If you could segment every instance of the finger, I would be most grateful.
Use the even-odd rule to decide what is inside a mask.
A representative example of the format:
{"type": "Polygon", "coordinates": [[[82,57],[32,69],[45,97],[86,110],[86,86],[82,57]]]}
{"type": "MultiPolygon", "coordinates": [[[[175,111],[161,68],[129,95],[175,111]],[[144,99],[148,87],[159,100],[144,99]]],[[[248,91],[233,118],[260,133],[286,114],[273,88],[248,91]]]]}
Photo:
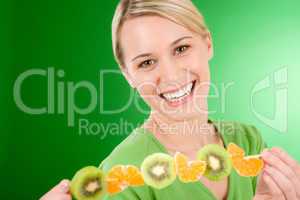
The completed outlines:
{"type": "Polygon", "coordinates": [[[280,171],[273,167],[269,165],[266,165],[265,167],[265,171],[268,175],[272,177],[272,178],[276,183],[281,190],[285,197],[289,200],[297,200],[296,191],[293,185],[287,177],[283,175],[280,171]]]}
{"type": "Polygon", "coordinates": [[[289,156],[287,152],[286,152],[282,149],[278,147],[274,147],[270,150],[275,154],[289,166],[294,170],[292,171],[295,171],[299,179],[300,179],[300,164],[290,156],[289,156]]]}
{"type": "Polygon", "coordinates": [[[65,194],[67,195],[63,195],[61,198],[61,200],[72,200],[72,199],[71,195],[65,194]]]}
{"type": "Polygon", "coordinates": [[[265,174],[264,172],[262,177],[264,181],[268,187],[270,191],[271,195],[277,197],[278,199],[282,198],[280,199],[285,199],[284,196],[284,195],[279,187],[272,178],[271,176],[266,173],[265,174]]]}
{"type": "Polygon", "coordinates": [[[273,167],[277,169],[289,179],[293,184],[295,188],[300,188],[300,180],[297,176],[296,172],[293,171],[290,166],[289,166],[272,152],[270,151],[265,151],[262,153],[262,157],[265,162],[273,167]]]}
{"type": "Polygon", "coordinates": [[[61,181],[59,185],[60,191],[63,193],[68,193],[69,191],[69,187],[70,181],[65,179],[61,181]]]}
{"type": "Polygon", "coordinates": [[[52,191],[62,193],[67,193],[69,190],[69,180],[63,179],[65,180],[63,180],[57,185],[52,189],[52,191]]]}

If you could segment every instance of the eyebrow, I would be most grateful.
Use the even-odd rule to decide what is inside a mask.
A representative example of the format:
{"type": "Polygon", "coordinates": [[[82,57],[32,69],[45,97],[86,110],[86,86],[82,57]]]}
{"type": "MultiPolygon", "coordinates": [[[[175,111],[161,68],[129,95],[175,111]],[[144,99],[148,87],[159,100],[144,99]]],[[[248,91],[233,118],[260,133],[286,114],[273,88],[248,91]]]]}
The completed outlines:
{"type": "Polygon", "coordinates": [[[137,59],[141,57],[147,57],[153,54],[149,53],[143,53],[145,54],[141,54],[137,56],[131,60],[132,62],[137,59]]]}
{"type": "MultiPolygon", "coordinates": [[[[176,40],[171,43],[171,46],[173,46],[178,43],[182,40],[192,38],[192,36],[186,36],[182,37],[176,40]]],[[[145,53],[141,54],[135,57],[131,60],[132,62],[137,59],[141,57],[147,57],[153,55],[150,53],[145,53]]]]}
{"type": "Polygon", "coordinates": [[[182,37],[178,39],[171,43],[171,46],[173,46],[182,40],[190,38],[192,38],[192,36],[186,36],[182,37]]]}

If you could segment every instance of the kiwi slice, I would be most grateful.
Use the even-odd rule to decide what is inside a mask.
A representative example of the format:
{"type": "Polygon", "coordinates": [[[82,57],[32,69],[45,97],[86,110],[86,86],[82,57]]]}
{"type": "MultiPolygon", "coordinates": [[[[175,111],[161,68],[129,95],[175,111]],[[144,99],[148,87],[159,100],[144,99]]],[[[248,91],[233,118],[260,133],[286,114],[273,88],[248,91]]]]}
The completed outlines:
{"type": "Polygon", "coordinates": [[[206,145],[198,151],[197,156],[198,159],[201,160],[206,161],[207,165],[206,172],[205,170],[204,176],[210,180],[214,181],[218,181],[221,180],[226,177],[230,174],[232,169],[232,165],[229,153],[226,150],[226,149],[216,144],[209,144],[207,145],[206,145]]]}
{"type": "Polygon", "coordinates": [[[141,172],[143,177],[146,184],[151,186],[157,189],[161,189],[166,187],[168,186],[174,182],[176,178],[176,171],[174,162],[173,157],[167,154],[161,153],[155,153],[146,157],[141,166],[141,172]]]}
{"type": "Polygon", "coordinates": [[[79,170],[74,176],[70,184],[70,190],[72,195],[78,200],[101,200],[105,192],[105,187],[104,174],[99,168],[92,166],[88,166],[79,170]]]}

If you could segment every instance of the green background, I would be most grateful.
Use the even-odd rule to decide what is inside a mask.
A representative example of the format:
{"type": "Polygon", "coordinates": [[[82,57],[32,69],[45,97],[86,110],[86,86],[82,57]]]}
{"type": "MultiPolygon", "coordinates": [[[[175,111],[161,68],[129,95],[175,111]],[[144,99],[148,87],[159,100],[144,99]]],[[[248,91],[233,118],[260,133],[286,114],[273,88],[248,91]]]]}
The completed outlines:
{"type": "MultiPolygon", "coordinates": [[[[147,117],[147,113],[141,113],[135,105],[118,114],[103,114],[99,113],[100,99],[99,94],[97,108],[87,115],[76,115],[75,127],[67,127],[67,114],[57,114],[31,115],[23,112],[17,107],[13,99],[13,83],[23,71],[34,68],[46,69],[52,67],[65,70],[65,77],[58,79],[64,83],[87,80],[100,90],[99,79],[100,71],[106,69],[118,69],[113,57],[111,45],[111,21],[117,0],[104,1],[96,0],[54,0],[50,1],[26,0],[16,1],[1,1],[1,22],[3,30],[1,34],[2,57],[1,62],[1,103],[2,107],[0,156],[1,178],[1,199],[37,199],[63,178],[71,178],[78,168],[88,165],[98,165],[126,135],[130,133],[130,129],[117,135],[113,134],[101,139],[103,133],[95,135],[80,135],[77,120],[81,118],[106,126],[112,123],[119,123],[122,119],[137,126],[147,117]]],[[[234,85],[228,90],[225,112],[221,110],[219,102],[214,99],[209,102],[210,109],[217,110],[211,117],[232,120],[254,124],[258,127],[269,146],[280,146],[287,150],[295,159],[300,160],[299,133],[300,93],[298,88],[300,71],[300,0],[277,1],[265,0],[245,1],[241,0],[215,1],[194,0],[203,13],[213,36],[215,55],[211,63],[212,79],[217,85],[234,81],[234,85]],[[250,106],[250,92],[255,84],[283,66],[288,68],[288,133],[280,133],[259,120],[253,113],[250,106]]],[[[119,108],[126,103],[130,89],[123,77],[111,75],[105,79],[101,96],[104,109],[119,108]]],[[[25,102],[35,107],[46,105],[47,91],[46,78],[29,78],[23,85],[22,96],[25,102]]],[[[257,111],[267,116],[274,115],[274,93],[277,89],[272,87],[260,93],[255,102],[257,111]]],[[[89,93],[83,90],[76,94],[76,104],[85,107],[90,101],[89,93]]],[[[147,107],[136,94],[139,105],[146,109],[147,107]]]]}

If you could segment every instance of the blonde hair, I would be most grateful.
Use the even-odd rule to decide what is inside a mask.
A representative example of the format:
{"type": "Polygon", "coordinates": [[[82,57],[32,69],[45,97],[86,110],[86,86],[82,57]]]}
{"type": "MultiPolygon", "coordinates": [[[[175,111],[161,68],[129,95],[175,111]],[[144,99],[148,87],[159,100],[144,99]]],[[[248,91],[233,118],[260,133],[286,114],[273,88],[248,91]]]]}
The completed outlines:
{"type": "Polygon", "coordinates": [[[123,56],[122,48],[120,44],[120,31],[122,26],[126,20],[134,18],[140,16],[154,15],[166,18],[176,23],[185,27],[190,30],[199,34],[204,37],[208,35],[209,32],[206,26],[202,15],[199,11],[191,1],[192,0],[120,0],[115,12],[112,23],[112,36],[113,50],[115,58],[118,63],[121,67],[124,67],[123,56]]]}

